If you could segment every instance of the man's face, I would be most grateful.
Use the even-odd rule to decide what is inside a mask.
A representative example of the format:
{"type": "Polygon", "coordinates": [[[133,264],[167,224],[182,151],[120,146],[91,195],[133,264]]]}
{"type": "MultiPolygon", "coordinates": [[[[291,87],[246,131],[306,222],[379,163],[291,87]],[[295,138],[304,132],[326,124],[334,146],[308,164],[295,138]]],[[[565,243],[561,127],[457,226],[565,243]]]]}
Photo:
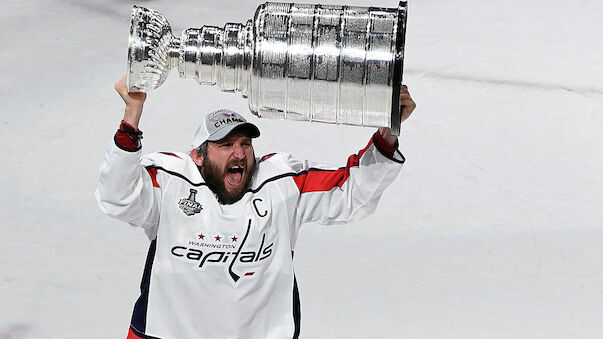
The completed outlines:
{"type": "Polygon", "coordinates": [[[216,142],[209,142],[207,148],[207,153],[200,166],[200,170],[203,177],[208,186],[216,195],[220,203],[225,204],[231,204],[241,199],[249,187],[250,187],[256,164],[251,139],[246,133],[239,131],[235,131],[223,139],[216,142]]]}

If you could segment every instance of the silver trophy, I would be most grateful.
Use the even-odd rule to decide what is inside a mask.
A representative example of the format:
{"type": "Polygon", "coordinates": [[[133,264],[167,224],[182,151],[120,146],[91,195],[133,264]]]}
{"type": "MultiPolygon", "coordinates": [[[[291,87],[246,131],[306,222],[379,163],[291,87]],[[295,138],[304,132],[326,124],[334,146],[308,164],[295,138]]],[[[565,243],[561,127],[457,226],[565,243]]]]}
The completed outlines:
{"type": "Polygon", "coordinates": [[[253,20],[248,20],[246,24],[228,23],[222,28],[211,26],[186,29],[179,38],[173,36],[168,21],[157,11],[137,6],[132,9],[129,41],[127,82],[128,90],[146,92],[161,86],[171,69],[177,67],[181,78],[194,78],[201,84],[218,85],[222,91],[238,92],[248,99],[251,112],[261,117],[378,127],[390,127],[394,135],[399,135],[400,127],[399,95],[402,80],[407,4],[402,1],[397,8],[386,8],[316,5],[289,3],[266,3],[258,7],[253,20]]]}

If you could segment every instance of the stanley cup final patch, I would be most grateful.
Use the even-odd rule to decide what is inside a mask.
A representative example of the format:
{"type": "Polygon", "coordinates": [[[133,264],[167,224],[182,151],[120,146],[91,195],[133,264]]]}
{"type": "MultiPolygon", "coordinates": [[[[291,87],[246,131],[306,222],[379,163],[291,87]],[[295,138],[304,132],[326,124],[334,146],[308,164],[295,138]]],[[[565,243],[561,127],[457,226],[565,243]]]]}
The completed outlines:
{"type": "Polygon", "coordinates": [[[202,207],[200,203],[195,201],[196,193],[197,195],[197,190],[193,189],[190,189],[190,195],[186,198],[184,198],[180,199],[178,204],[180,209],[182,209],[184,213],[188,216],[191,216],[197,213],[201,213],[202,207]]]}

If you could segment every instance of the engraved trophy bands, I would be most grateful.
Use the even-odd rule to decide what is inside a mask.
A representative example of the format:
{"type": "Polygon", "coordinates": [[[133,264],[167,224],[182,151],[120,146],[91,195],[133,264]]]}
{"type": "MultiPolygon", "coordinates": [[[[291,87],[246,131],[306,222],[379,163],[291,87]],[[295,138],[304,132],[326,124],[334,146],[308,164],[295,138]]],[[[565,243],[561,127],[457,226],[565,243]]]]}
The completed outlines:
{"type": "Polygon", "coordinates": [[[288,3],[266,3],[258,7],[254,18],[245,24],[228,23],[222,28],[211,26],[186,29],[179,38],[173,36],[168,21],[157,11],[137,6],[132,9],[128,57],[128,90],[147,92],[161,85],[172,68],[177,68],[181,78],[191,78],[203,84],[220,86],[222,91],[238,92],[248,98],[250,111],[262,117],[391,128],[394,135],[399,135],[400,125],[399,94],[402,80],[407,4],[400,1],[398,8],[387,8],[315,5],[288,3]]]}

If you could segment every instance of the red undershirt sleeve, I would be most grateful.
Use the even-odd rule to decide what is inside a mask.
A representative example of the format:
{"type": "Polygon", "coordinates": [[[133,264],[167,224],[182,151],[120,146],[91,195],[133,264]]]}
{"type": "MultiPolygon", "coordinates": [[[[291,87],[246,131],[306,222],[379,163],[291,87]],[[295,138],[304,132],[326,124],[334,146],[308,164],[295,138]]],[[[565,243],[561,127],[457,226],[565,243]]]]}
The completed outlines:
{"type": "Polygon", "coordinates": [[[116,145],[121,149],[125,151],[131,152],[135,152],[141,149],[141,144],[140,139],[142,139],[142,131],[134,127],[130,124],[122,120],[120,126],[115,135],[114,140],[116,145]]]}
{"type": "Polygon", "coordinates": [[[399,144],[397,139],[393,146],[387,143],[384,139],[382,135],[377,131],[373,136],[373,142],[377,148],[379,150],[385,155],[389,157],[389,158],[393,157],[394,153],[398,148],[399,144]]]}

